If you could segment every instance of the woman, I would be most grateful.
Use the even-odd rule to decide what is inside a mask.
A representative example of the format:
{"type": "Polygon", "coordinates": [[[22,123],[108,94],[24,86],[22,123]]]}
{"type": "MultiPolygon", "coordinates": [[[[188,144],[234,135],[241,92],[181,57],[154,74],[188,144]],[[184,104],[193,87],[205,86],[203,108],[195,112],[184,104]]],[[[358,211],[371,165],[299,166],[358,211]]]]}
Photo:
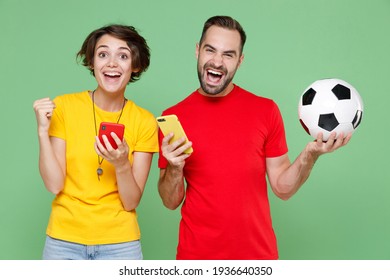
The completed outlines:
{"type": "Polygon", "coordinates": [[[52,102],[48,97],[33,102],[38,126],[39,148],[39,169],[46,189],[56,195],[52,205],[52,210],[47,230],[47,236],[43,255],[43,259],[142,259],[139,228],[135,209],[139,204],[148,176],[154,152],[158,152],[157,128],[155,118],[151,113],[125,98],[125,91],[128,84],[137,81],[150,64],[150,53],[146,41],[132,26],[116,25],[109,25],[93,31],[85,40],[77,56],[91,72],[97,81],[96,89],[56,97],[52,102]],[[123,141],[114,133],[110,134],[118,146],[114,149],[105,135],[100,142],[98,135],[100,122],[120,123],[126,126],[123,141]]]}

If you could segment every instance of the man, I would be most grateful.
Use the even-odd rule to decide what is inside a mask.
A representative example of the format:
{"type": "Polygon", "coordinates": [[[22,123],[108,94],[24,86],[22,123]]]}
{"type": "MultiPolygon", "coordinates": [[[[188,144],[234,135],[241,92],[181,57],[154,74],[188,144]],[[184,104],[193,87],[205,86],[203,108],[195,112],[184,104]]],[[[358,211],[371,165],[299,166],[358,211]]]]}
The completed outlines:
{"type": "Polygon", "coordinates": [[[257,96],[235,85],[232,81],[236,71],[244,59],[243,50],[246,38],[245,32],[237,21],[227,16],[215,16],[206,21],[200,41],[196,48],[197,65],[200,88],[178,104],[164,111],[163,115],[176,114],[185,130],[190,142],[184,144],[184,138],[169,144],[172,133],[160,138],[161,147],[159,160],[160,178],[158,185],[160,195],[165,206],[170,209],[176,209],[183,201],[177,253],[177,259],[278,259],[276,240],[272,225],[267,191],[266,174],[274,194],[284,200],[289,199],[307,179],[314,164],[320,155],[331,152],[347,144],[351,137],[333,134],[325,144],[320,133],[317,140],[308,144],[295,161],[291,164],[287,154],[287,146],[282,118],[277,106],[272,100],[257,96]],[[182,152],[192,146],[193,154],[187,154],[182,152]]]}

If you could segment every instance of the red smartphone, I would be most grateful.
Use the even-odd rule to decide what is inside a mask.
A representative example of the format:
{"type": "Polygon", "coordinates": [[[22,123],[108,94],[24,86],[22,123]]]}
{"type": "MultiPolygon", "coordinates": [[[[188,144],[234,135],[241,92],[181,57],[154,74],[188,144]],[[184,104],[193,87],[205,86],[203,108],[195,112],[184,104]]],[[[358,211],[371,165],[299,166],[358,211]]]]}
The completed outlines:
{"type": "Polygon", "coordinates": [[[111,132],[113,132],[119,137],[121,141],[123,141],[125,125],[121,124],[107,122],[103,122],[100,124],[99,133],[99,139],[102,144],[106,148],[105,144],[102,137],[105,134],[108,139],[108,140],[113,148],[117,150],[118,147],[115,141],[111,135],[111,132]]]}

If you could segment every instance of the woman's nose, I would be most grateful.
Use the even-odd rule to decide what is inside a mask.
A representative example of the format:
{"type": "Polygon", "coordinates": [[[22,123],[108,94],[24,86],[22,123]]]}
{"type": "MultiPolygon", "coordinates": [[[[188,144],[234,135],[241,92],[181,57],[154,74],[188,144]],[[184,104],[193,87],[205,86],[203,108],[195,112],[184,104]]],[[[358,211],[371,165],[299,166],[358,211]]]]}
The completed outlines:
{"type": "Polygon", "coordinates": [[[110,67],[114,67],[117,66],[116,58],[114,56],[110,57],[110,58],[108,62],[108,66],[110,67]]]}

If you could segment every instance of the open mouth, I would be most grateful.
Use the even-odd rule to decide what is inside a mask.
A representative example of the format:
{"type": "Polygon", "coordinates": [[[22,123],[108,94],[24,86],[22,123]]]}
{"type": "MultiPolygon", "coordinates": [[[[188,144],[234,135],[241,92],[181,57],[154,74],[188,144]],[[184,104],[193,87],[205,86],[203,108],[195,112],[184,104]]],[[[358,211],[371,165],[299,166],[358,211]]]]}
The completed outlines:
{"type": "Polygon", "coordinates": [[[224,74],[223,72],[210,69],[208,69],[206,73],[207,73],[207,80],[212,83],[214,84],[218,84],[221,80],[224,74]]]}
{"type": "Polygon", "coordinates": [[[121,73],[117,72],[106,72],[105,71],[104,76],[110,79],[116,79],[121,77],[121,73]]]}

